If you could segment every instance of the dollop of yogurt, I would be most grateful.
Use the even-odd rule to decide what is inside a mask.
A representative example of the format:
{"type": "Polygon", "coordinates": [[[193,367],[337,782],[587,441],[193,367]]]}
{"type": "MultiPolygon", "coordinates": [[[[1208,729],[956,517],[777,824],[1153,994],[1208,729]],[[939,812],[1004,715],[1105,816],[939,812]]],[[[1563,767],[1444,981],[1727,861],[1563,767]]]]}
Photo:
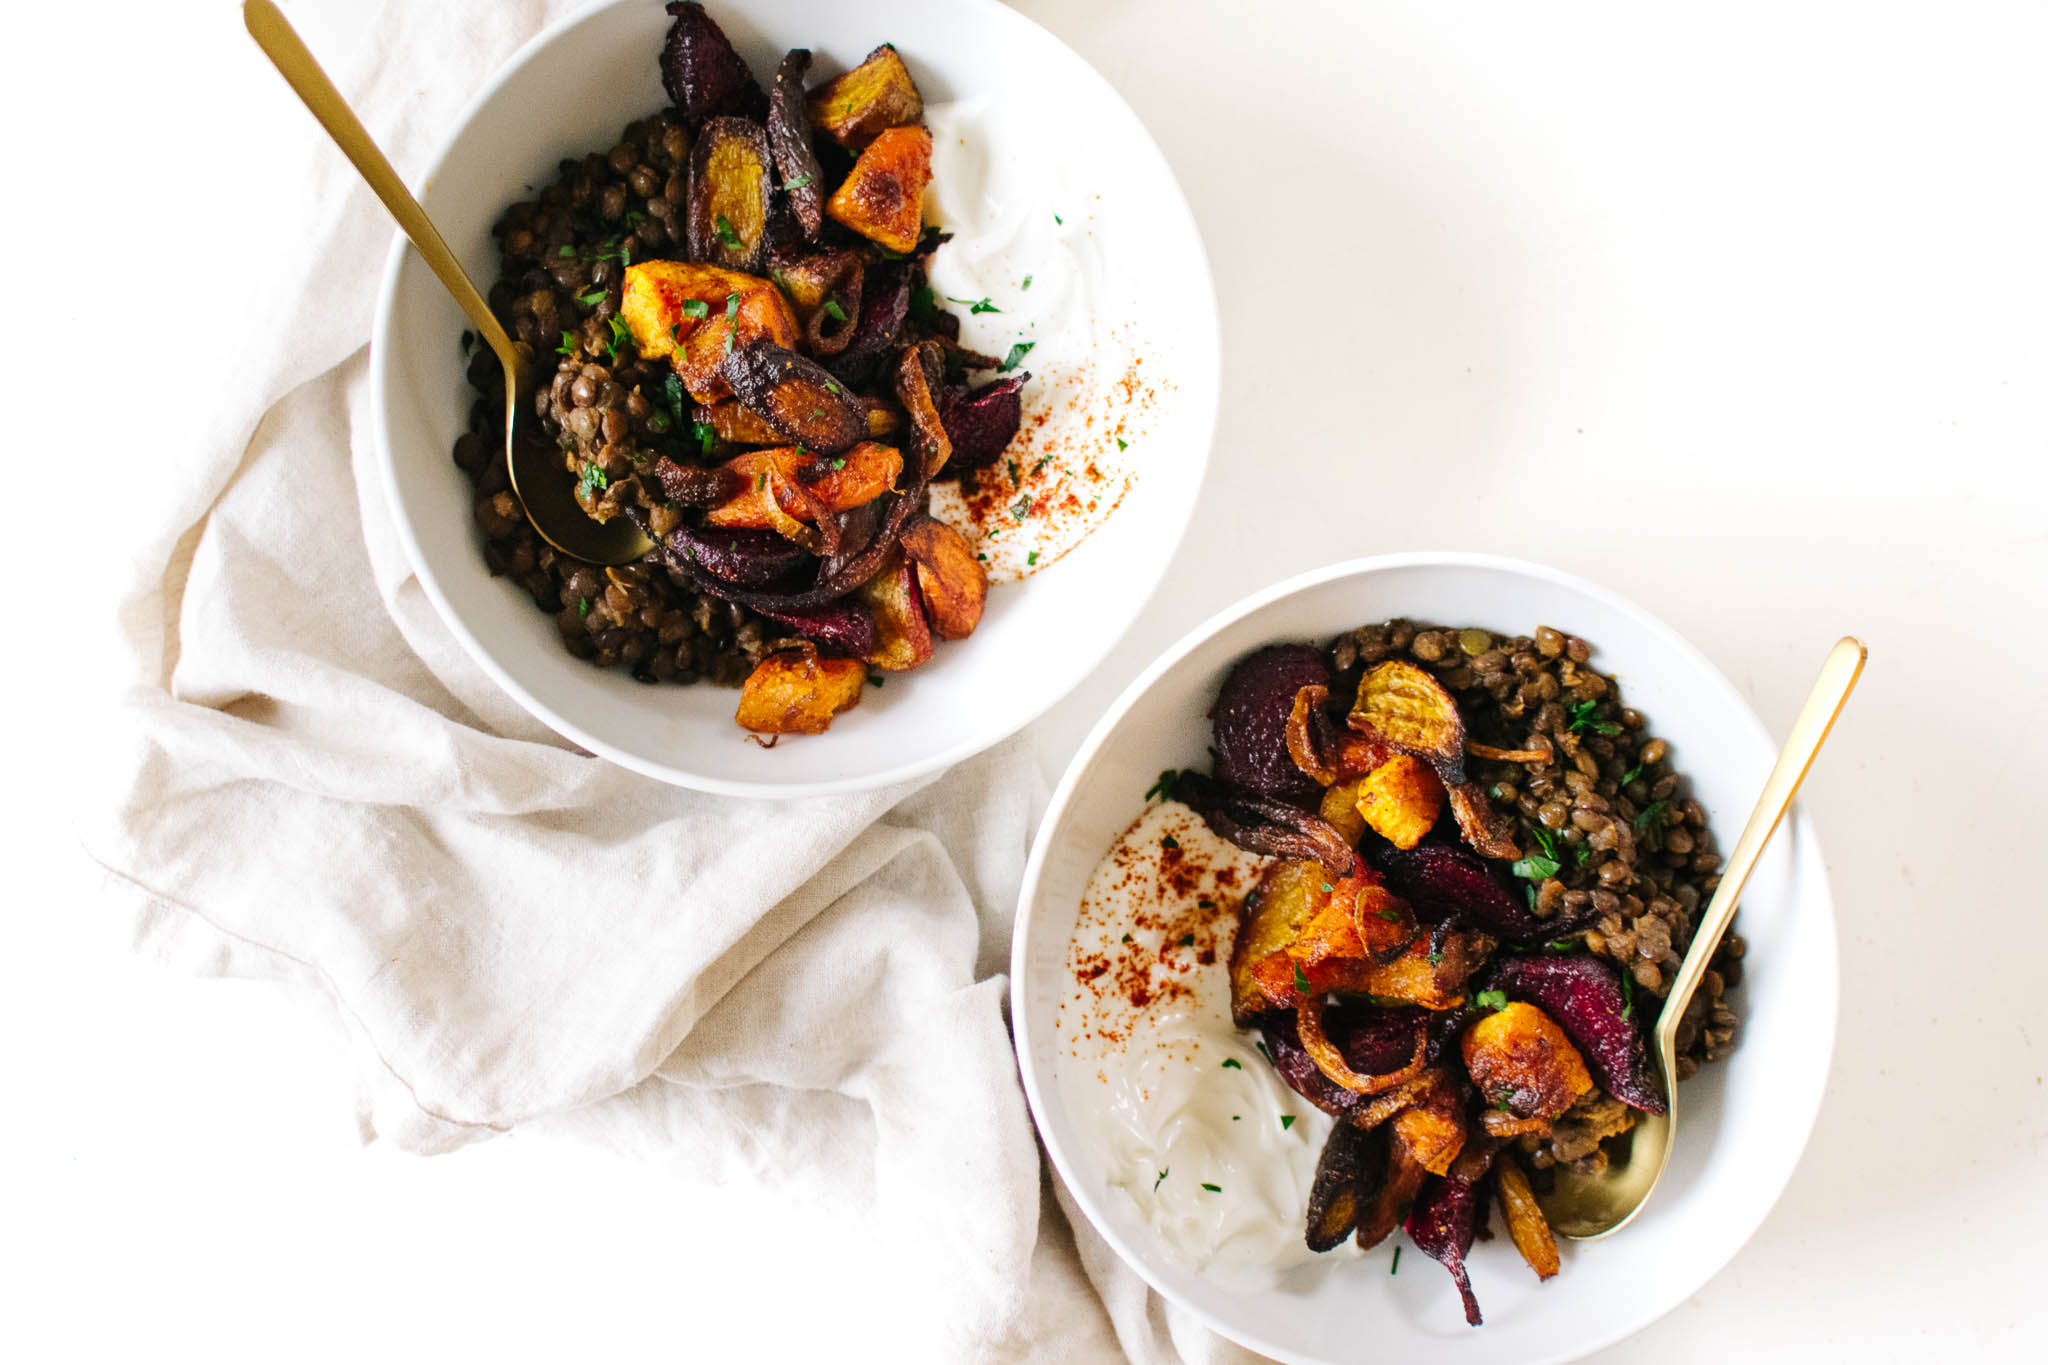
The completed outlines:
{"type": "Polygon", "coordinates": [[[1150,807],[1105,854],[1088,881],[1068,957],[1075,982],[1056,1019],[1060,1079],[1068,1104],[1100,1154],[1112,1196],[1126,1201],[1174,1257],[1223,1283],[1247,1287],[1270,1284],[1287,1270],[1322,1259],[1307,1249],[1302,1228],[1314,1168],[1332,1121],[1281,1082],[1251,1036],[1231,1024],[1227,960],[1238,906],[1265,861],[1217,838],[1190,808],[1167,800],[1150,807]]]}

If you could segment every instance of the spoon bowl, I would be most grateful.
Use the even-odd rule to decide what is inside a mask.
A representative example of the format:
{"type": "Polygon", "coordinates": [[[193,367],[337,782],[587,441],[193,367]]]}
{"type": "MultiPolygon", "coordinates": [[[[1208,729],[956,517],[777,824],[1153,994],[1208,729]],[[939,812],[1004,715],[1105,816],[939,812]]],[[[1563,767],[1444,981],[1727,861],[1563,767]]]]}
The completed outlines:
{"type": "Polygon", "coordinates": [[[251,37],[392,214],[402,232],[458,304],[502,365],[506,409],[503,424],[509,480],[529,523],[542,538],[564,554],[595,565],[625,564],[643,557],[654,545],[641,529],[623,517],[600,523],[589,516],[575,497],[575,481],[554,446],[536,434],[533,404],[537,366],[530,348],[513,340],[501,325],[438,231],[284,16],[270,0],[244,0],[244,19],[251,37]]]}
{"type": "Polygon", "coordinates": [[[1846,636],[1832,648],[1727,863],[1667,995],[1653,1034],[1653,1053],[1666,1101],[1666,1114],[1641,1116],[1629,1133],[1626,1152],[1613,1157],[1603,1170],[1586,1176],[1559,1165],[1554,1186],[1538,1200],[1554,1233],[1575,1240],[1598,1240],[1625,1228],[1648,1202],[1669,1163],[1677,1130],[1678,1106],[1676,1039],[1681,1019],[1736,912],[1742,889],[1764,848],[1778,826],[1859,677],[1868,652],[1861,641],[1846,636]]]}

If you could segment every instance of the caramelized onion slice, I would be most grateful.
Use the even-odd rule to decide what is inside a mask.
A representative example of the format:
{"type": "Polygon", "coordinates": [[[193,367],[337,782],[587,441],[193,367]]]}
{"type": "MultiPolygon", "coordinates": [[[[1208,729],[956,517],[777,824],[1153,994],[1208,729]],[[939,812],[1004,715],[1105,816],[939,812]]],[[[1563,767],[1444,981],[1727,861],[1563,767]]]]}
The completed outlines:
{"type": "Polygon", "coordinates": [[[1348,876],[1358,865],[1358,855],[1339,830],[1321,817],[1282,802],[1192,771],[1180,773],[1174,796],[1195,809],[1218,835],[1252,852],[1276,857],[1309,859],[1321,863],[1326,870],[1338,876],[1348,876]]]}
{"type": "Polygon", "coordinates": [[[1297,1005],[1297,1028],[1303,1048],[1325,1076],[1336,1085],[1361,1095],[1376,1095],[1414,1079],[1426,1066],[1427,1036],[1418,1036],[1413,1058],[1408,1064],[1392,1072],[1376,1076],[1362,1075],[1352,1070],[1337,1047],[1327,1038],[1322,1021],[1324,1006],[1321,995],[1310,993],[1303,996],[1297,1005]]]}

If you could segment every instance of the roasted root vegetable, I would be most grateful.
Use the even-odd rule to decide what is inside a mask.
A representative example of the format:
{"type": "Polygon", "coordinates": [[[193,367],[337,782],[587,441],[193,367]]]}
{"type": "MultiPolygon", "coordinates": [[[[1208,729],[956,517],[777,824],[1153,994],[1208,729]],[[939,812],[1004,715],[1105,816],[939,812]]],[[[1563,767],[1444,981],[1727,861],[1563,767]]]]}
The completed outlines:
{"type": "Polygon", "coordinates": [[[842,455],[825,459],[793,446],[747,450],[724,465],[743,479],[742,492],[705,514],[707,526],[770,528],[801,542],[808,538],[791,526],[817,523],[821,513],[839,513],[875,500],[888,491],[902,471],[902,456],[890,447],[864,441],[842,455]]]}
{"type": "Polygon", "coordinates": [[[1361,778],[1327,788],[1324,792],[1320,803],[1319,814],[1336,829],[1349,842],[1355,845],[1366,830],[1366,824],[1359,811],[1358,802],[1361,778]]]}
{"type": "Polygon", "coordinates": [[[1512,1001],[1481,1018],[1465,1032],[1461,1050],[1467,1071],[1485,1101],[1520,1118],[1552,1119],[1564,1113],[1594,1086],[1583,1058],[1560,1027],[1541,1010],[1523,1001],[1512,1001]]]}
{"type": "Polygon", "coordinates": [[[1218,777],[1262,794],[1301,804],[1317,796],[1315,781],[1299,768],[1289,750],[1287,732],[1298,694],[1310,687],[1327,687],[1331,675],[1325,651],[1314,646],[1293,644],[1262,647],[1238,661],[1226,676],[1210,712],[1218,777]]]}
{"type": "Polygon", "coordinates": [[[932,145],[930,135],[919,126],[889,128],[869,143],[827,204],[826,212],[836,221],[891,251],[908,254],[916,248],[921,231],[923,194],[930,180],[932,145]]]}
{"type": "Polygon", "coordinates": [[[1454,919],[1511,944],[1526,947],[1557,940],[1580,930],[1599,916],[1592,908],[1578,916],[1537,917],[1524,898],[1510,891],[1479,855],[1461,846],[1431,841],[1406,849],[1384,846],[1368,847],[1367,857],[1385,876],[1387,885],[1410,904],[1420,919],[1433,923],[1454,919]]]}
{"type": "Polygon", "coordinates": [[[1500,815],[1488,800],[1482,787],[1476,782],[1466,781],[1450,786],[1448,793],[1453,814],[1462,836],[1477,851],[1490,858],[1507,860],[1518,859],[1522,854],[1500,815]]]}
{"type": "Polygon", "coordinates": [[[721,117],[710,120],[700,132],[691,159],[686,230],[688,249],[693,260],[732,270],[748,272],[759,271],[766,257],[773,163],[767,136],[759,124],[743,118],[721,117]]]}
{"type": "Polygon", "coordinates": [[[1412,849],[1434,825],[1443,808],[1444,788],[1432,767],[1411,754],[1398,754],[1366,775],[1359,783],[1355,807],[1365,823],[1399,849],[1412,849]]]}
{"type": "Polygon", "coordinates": [[[1240,926],[1235,937],[1229,966],[1232,983],[1233,1015],[1242,1023],[1269,1009],[1292,1004],[1291,997],[1276,1001],[1260,986],[1257,974],[1258,965],[1277,955],[1283,958],[1328,900],[1320,888],[1329,878],[1321,864],[1306,860],[1280,860],[1270,866],[1240,906],[1240,926]]]}
{"type": "Polygon", "coordinates": [[[780,291],[768,280],[715,266],[653,259],[631,265],[625,271],[619,317],[644,359],[667,359],[695,402],[715,405],[733,394],[721,368],[728,353],[762,339],[787,347],[798,343],[797,323],[780,291]]]}
{"type": "Polygon", "coordinates": [[[1502,1156],[1495,1165],[1495,1189],[1498,1203],[1511,1240],[1525,1261],[1540,1279],[1546,1280],[1559,1272],[1560,1262],[1556,1241],[1525,1174],[1516,1161],[1502,1156]]]}
{"type": "Polygon", "coordinates": [[[1297,1034],[1303,1049],[1328,1080],[1343,1089],[1362,1096],[1376,1096],[1392,1090],[1420,1076],[1424,1068],[1427,1040],[1425,1033],[1417,1029],[1412,1056],[1383,1071],[1359,1071],[1323,1030],[1324,998],[1320,993],[1309,991],[1296,1001],[1297,1034]]]}
{"type": "Polygon", "coordinates": [[[684,523],[673,530],[666,540],[670,554],[684,558],[719,581],[743,587],[764,587],[787,579],[802,568],[809,557],[805,550],[772,531],[764,529],[704,527],[696,529],[684,523]]]}
{"type": "Polygon", "coordinates": [[[846,387],[812,359],[764,339],[736,349],[723,360],[722,373],[740,403],[786,441],[827,457],[837,455],[862,439],[866,432],[866,415],[846,387]]]}
{"type": "Polygon", "coordinates": [[[1310,978],[1311,982],[1331,990],[1367,994],[1436,1011],[1452,1009],[1465,1002],[1468,978],[1493,944],[1484,936],[1455,931],[1443,937],[1440,947],[1432,951],[1431,936],[1418,936],[1403,955],[1384,965],[1367,962],[1340,962],[1323,964],[1310,978]]]}
{"type": "Polygon", "coordinates": [[[806,239],[815,238],[822,224],[824,195],[823,171],[812,145],[804,82],[812,55],[806,48],[789,51],[777,68],[769,101],[766,130],[777,173],[790,208],[806,239]]]}
{"type": "Polygon", "coordinates": [[[894,550],[885,567],[861,588],[856,596],[875,624],[877,639],[873,652],[867,656],[869,663],[887,672],[908,671],[928,662],[935,650],[913,565],[899,550],[894,550]]]}
{"type": "Polygon", "coordinates": [[[1389,660],[1368,670],[1361,680],[1355,703],[1346,721],[1352,730],[1380,741],[1396,751],[1427,759],[1448,784],[1463,780],[1465,729],[1454,699],[1428,671],[1403,660],[1389,660]]]}
{"type": "Polygon", "coordinates": [[[722,30],[700,4],[683,0],[665,6],[672,19],[659,62],[666,95],[693,126],[720,115],[758,116],[766,100],[746,63],[738,55],[722,30]]]}
{"type": "Polygon", "coordinates": [[[779,651],[764,658],[744,682],[736,715],[739,725],[760,734],[820,734],[828,728],[834,715],[857,704],[866,685],[866,667],[858,660],[822,657],[813,649],[779,651]]]}
{"type": "Polygon", "coordinates": [[[1415,1201],[1429,1174],[1400,1141],[1389,1141],[1386,1164],[1376,1189],[1362,1200],[1355,1239],[1361,1250],[1368,1250],[1380,1243],[1398,1227],[1415,1201]]]}
{"type": "Polygon", "coordinates": [[[1453,1080],[1446,1068],[1429,1068],[1424,1085],[1392,1119],[1393,1135],[1422,1166],[1433,1174],[1444,1175],[1464,1147],[1469,1134],[1462,1086],[1453,1080]]]}
{"type": "Polygon", "coordinates": [[[1479,1200],[1474,1185],[1448,1177],[1427,1182],[1405,1222],[1405,1229],[1417,1248],[1446,1267],[1458,1287],[1468,1325],[1479,1326],[1484,1319],[1472,1290],[1466,1262],[1475,1234],[1479,1200]]]}
{"type": "Polygon", "coordinates": [[[865,147],[886,129],[918,123],[923,117],[922,97],[894,45],[884,44],[876,49],[858,66],[822,85],[808,96],[807,111],[811,124],[841,146],[853,151],[865,147]]]}
{"type": "Polygon", "coordinates": [[[764,616],[790,628],[806,638],[849,658],[862,659],[874,652],[878,637],[873,621],[857,604],[843,600],[816,607],[763,611],[764,616]]]}
{"type": "Polygon", "coordinates": [[[846,248],[775,259],[769,273],[793,305],[812,354],[829,359],[846,351],[858,334],[866,272],[865,254],[856,248],[846,248]]]}
{"type": "Polygon", "coordinates": [[[913,523],[901,534],[902,551],[914,566],[923,604],[934,634],[945,641],[963,639],[974,631],[982,616],[987,598],[987,575],[963,536],[947,524],[927,518],[913,523]]]}
{"type": "Polygon", "coordinates": [[[1488,973],[1485,984],[1510,998],[1535,1004],[1562,1029],[1581,1052],[1586,1067],[1602,1089],[1615,1098],[1650,1113],[1664,1114],[1667,1104],[1650,1073],[1644,1042],[1614,968],[1588,954],[1517,956],[1497,962],[1488,973]]]}
{"type": "Polygon", "coordinates": [[[720,441],[742,445],[779,445],[788,439],[734,398],[720,403],[700,406],[693,411],[693,418],[710,426],[720,441]]]}
{"type": "Polygon", "coordinates": [[[990,466],[998,459],[1018,433],[1022,419],[1021,389],[1031,373],[1021,372],[971,390],[964,385],[946,385],[937,396],[940,419],[953,444],[953,457],[947,473],[954,475],[990,466]]]}
{"type": "MultiPolygon", "coordinates": [[[[1335,1247],[1354,1231],[1359,1210],[1362,1186],[1374,1143],[1372,1135],[1350,1123],[1334,1124],[1317,1164],[1309,1195],[1306,1222],[1306,1243],[1310,1250],[1322,1253],[1335,1247]]],[[[1384,1137],[1377,1144],[1384,1148],[1384,1137]]]]}

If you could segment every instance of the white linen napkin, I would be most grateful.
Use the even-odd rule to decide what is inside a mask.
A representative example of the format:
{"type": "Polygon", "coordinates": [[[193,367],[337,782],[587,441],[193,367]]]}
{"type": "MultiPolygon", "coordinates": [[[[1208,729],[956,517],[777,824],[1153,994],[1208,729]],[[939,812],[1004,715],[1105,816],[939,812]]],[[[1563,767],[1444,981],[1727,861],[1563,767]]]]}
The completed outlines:
{"type": "MultiPolygon", "coordinates": [[[[157,502],[120,600],[131,686],[81,794],[80,833],[146,951],[198,971],[294,979],[335,1010],[357,1047],[362,1136],[433,1154],[531,1122],[578,1132],[711,1180],[800,1183],[869,1217],[878,1254],[901,1266],[898,1353],[908,1359],[1216,1361],[1246,1357],[1163,1306],[1085,1227],[1071,1234],[1049,1200],[1005,1025],[1003,969],[1023,859],[1045,792],[1027,745],[1015,740],[938,778],[832,800],[760,803],[706,797],[641,778],[566,745],[497,691],[444,628],[410,572],[372,477],[364,339],[391,223],[280,84],[272,117],[291,166],[260,230],[222,245],[243,372],[165,443],[148,483],[157,502]]],[[[401,172],[415,174],[470,93],[531,33],[576,5],[558,0],[474,0],[460,4],[390,3],[367,26],[368,46],[328,68],[401,172]]],[[[339,25],[341,0],[290,7],[309,31],[339,25]]]]}

